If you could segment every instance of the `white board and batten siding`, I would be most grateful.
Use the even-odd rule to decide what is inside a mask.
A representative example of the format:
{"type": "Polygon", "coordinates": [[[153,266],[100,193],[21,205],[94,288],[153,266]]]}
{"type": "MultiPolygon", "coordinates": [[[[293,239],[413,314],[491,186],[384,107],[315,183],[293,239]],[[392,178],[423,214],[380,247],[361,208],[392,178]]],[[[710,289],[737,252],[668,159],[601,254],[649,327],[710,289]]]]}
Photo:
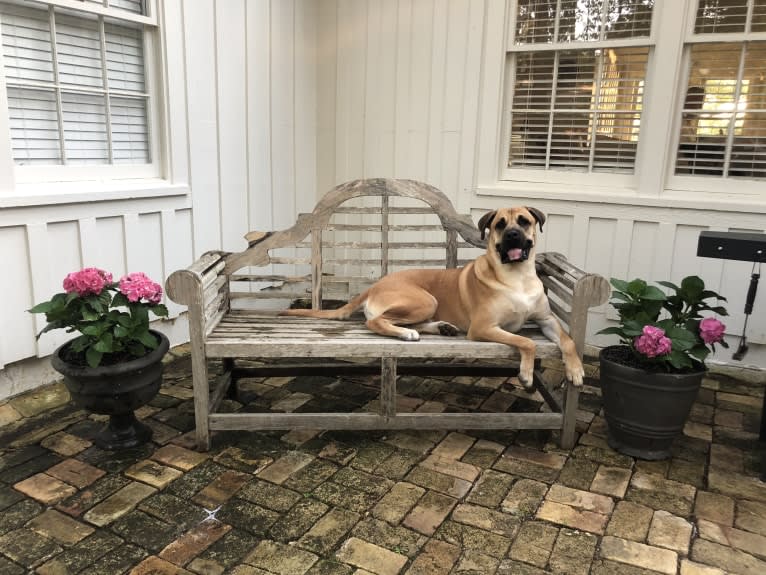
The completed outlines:
{"type": "MultiPolygon", "coordinates": [[[[159,3],[163,54],[161,60],[167,99],[162,128],[165,138],[162,154],[164,181],[150,183],[153,191],[137,194],[128,186],[124,199],[97,193],[84,202],[24,201],[13,181],[12,166],[0,166],[0,258],[5,267],[0,314],[0,400],[55,379],[44,357],[72,336],[60,330],[35,339],[35,334],[44,324],[44,317],[30,315],[26,310],[60,290],[65,274],[89,265],[106,269],[117,275],[140,270],[161,283],[173,271],[190,264],[199,254],[211,249],[242,250],[246,245],[243,235],[253,229],[267,230],[292,225],[297,211],[309,211],[316,201],[316,136],[317,132],[316,49],[317,4],[311,0],[164,0],[159,3]]],[[[156,323],[177,344],[189,337],[182,321],[156,323]]],[[[172,319],[183,309],[168,301],[172,319]]],[[[6,110],[4,85],[1,103],[6,110]]]]}

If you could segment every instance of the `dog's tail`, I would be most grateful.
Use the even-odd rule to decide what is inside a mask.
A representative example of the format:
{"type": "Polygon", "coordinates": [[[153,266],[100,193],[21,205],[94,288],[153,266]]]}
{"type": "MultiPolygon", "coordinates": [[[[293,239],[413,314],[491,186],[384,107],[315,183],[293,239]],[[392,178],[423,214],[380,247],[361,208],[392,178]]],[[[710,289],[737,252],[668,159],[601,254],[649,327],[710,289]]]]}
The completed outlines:
{"type": "Polygon", "coordinates": [[[367,298],[369,289],[351,300],[346,304],[338,309],[332,310],[296,309],[290,309],[279,312],[279,316],[297,316],[318,318],[343,320],[347,319],[358,309],[363,305],[367,298]]]}

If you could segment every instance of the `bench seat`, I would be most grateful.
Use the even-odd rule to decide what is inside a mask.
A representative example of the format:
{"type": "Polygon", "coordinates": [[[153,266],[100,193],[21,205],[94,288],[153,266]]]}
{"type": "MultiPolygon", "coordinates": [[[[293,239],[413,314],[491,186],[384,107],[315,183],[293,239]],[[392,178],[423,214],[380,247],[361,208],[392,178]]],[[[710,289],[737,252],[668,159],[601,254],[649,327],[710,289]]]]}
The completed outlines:
{"type": "MultiPolygon", "coordinates": [[[[453,337],[434,335],[421,335],[420,341],[414,342],[384,337],[372,332],[365,326],[363,317],[353,317],[346,321],[277,316],[276,312],[237,310],[224,315],[219,323],[206,338],[206,355],[212,358],[245,358],[249,357],[272,358],[284,357],[345,358],[376,358],[473,359],[519,360],[518,350],[503,344],[468,340],[463,333],[453,337]]],[[[560,358],[560,353],[557,346],[544,337],[536,326],[530,325],[518,333],[537,341],[537,358],[560,358]]]]}

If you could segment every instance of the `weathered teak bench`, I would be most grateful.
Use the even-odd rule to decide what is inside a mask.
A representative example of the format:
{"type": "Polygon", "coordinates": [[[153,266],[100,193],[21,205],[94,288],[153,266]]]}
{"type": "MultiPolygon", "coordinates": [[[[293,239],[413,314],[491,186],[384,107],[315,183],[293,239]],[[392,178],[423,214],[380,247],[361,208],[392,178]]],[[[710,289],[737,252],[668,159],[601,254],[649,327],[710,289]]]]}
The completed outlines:
{"type": "MultiPolygon", "coordinates": [[[[294,226],[283,231],[248,233],[249,248],[239,253],[208,252],[188,268],[174,272],[167,280],[167,293],[173,301],[188,306],[197,439],[200,449],[210,449],[210,430],[337,429],[560,429],[562,447],[573,445],[578,389],[567,383],[562,407],[548,390],[536,369],[535,384],[552,409],[546,413],[396,413],[396,372],[407,364],[430,372],[445,362],[449,373],[457,373],[455,362],[468,361],[466,368],[478,374],[484,364],[500,365],[505,374],[512,375],[511,367],[517,366],[518,351],[502,344],[471,341],[463,337],[422,336],[419,342],[407,342],[374,334],[365,328],[363,315],[354,322],[277,316],[278,311],[303,298],[316,309],[329,299],[344,300],[364,290],[382,275],[406,267],[457,267],[484,252],[485,243],[470,216],[457,214],[447,197],[432,186],[409,180],[374,179],[353,181],[336,187],[321,199],[311,214],[300,214],[294,226]],[[381,383],[379,412],[325,413],[215,413],[222,399],[237,378],[255,373],[242,358],[271,361],[279,357],[276,368],[319,369],[306,363],[305,357],[337,360],[330,367],[339,370],[364,369],[363,361],[377,362],[381,383]],[[208,368],[208,359],[223,360],[224,371],[210,391],[208,368]]],[[[607,302],[610,286],[603,277],[582,272],[557,253],[537,254],[538,273],[546,286],[552,308],[568,329],[582,357],[589,308],[607,302]]],[[[541,358],[561,358],[558,348],[530,325],[523,332],[537,341],[537,368],[541,358]]]]}

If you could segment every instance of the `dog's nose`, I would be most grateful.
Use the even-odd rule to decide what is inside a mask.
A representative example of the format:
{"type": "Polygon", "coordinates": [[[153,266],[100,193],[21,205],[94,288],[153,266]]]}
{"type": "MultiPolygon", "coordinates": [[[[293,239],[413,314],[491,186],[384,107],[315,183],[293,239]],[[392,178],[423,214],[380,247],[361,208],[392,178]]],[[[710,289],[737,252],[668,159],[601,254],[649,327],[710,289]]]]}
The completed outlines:
{"type": "Polygon", "coordinates": [[[522,237],[521,231],[517,228],[511,228],[506,231],[505,235],[507,239],[513,241],[517,241],[521,239],[522,237]]]}

